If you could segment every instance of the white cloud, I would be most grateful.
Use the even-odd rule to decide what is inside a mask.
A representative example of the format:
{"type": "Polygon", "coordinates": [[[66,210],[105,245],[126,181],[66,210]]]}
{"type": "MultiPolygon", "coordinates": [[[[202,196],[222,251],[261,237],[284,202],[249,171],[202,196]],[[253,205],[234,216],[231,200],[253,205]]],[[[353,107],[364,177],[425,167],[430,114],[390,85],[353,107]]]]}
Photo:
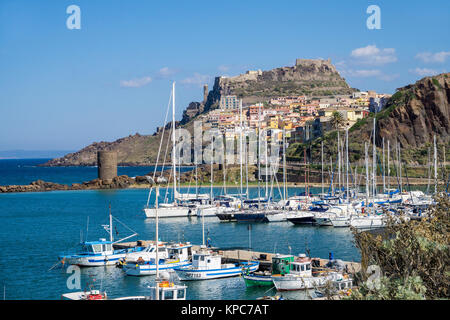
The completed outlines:
{"type": "Polygon", "coordinates": [[[394,48],[390,48],[380,49],[375,45],[368,45],[368,46],[352,50],[351,55],[355,60],[356,63],[371,65],[382,65],[398,61],[396,55],[394,48]]]}
{"type": "Polygon", "coordinates": [[[152,81],[152,78],[148,76],[144,77],[130,80],[123,80],[120,82],[120,86],[123,87],[134,87],[136,88],[141,87],[146,85],[152,81]]]}
{"type": "Polygon", "coordinates": [[[425,68],[417,68],[413,69],[410,69],[409,72],[415,74],[416,74],[423,77],[425,76],[429,76],[438,74],[439,72],[433,69],[425,68]]]}
{"type": "Polygon", "coordinates": [[[339,71],[345,76],[359,78],[374,78],[385,81],[391,81],[399,77],[399,74],[386,74],[381,71],[382,70],[374,69],[362,69],[358,70],[348,69],[343,69],[339,71]]]}
{"type": "Polygon", "coordinates": [[[449,56],[450,58],[450,51],[444,52],[446,51],[441,51],[443,52],[434,53],[428,52],[418,53],[415,58],[421,60],[426,63],[444,63],[449,56]]]}
{"type": "Polygon", "coordinates": [[[191,77],[181,80],[181,83],[191,85],[200,85],[200,86],[208,82],[210,82],[209,81],[211,77],[208,75],[204,75],[197,73],[193,73],[195,74],[191,77]]]}
{"type": "Polygon", "coordinates": [[[357,77],[372,77],[381,75],[381,71],[379,70],[350,70],[347,72],[350,76],[357,77]]]}
{"type": "Polygon", "coordinates": [[[165,78],[165,77],[169,77],[177,73],[178,71],[179,70],[172,69],[168,67],[163,67],[158,71],[157,76],[165,78]]]}

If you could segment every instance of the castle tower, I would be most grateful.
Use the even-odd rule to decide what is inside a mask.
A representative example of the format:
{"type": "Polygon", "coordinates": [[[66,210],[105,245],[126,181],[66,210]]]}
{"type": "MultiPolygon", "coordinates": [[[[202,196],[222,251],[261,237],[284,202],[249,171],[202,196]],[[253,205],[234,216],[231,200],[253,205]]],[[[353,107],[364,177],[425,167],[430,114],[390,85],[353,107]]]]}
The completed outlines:
{"type": "Polygon", "coordinates": [[[208,96],[208,86],[206,83],[203,87],[203,96],[204,94],[203,104],[205,104],[207,100],[208,96]]]}
{"type": "Polygon", "coordinates": [[[98,151],[97,153],[98,179],[105,180],[110,180],[116,177],[117,177],[117,153],[114,151],[98,151]]]}

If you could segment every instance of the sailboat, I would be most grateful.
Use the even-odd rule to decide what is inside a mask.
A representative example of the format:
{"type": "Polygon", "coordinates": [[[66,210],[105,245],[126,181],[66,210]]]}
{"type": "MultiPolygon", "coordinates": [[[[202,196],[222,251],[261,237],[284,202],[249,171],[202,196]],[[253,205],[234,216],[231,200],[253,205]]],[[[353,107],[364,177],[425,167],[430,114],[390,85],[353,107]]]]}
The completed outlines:
{"type": "MultiPolygon", "coordinates": [[[[163,203],[159,209],[158,212],[160,218],[173,217],[186,217],[194,213],[192,209],[186,206],[184,206],[178,203],[178,198],[179,194],[177,190],[177,178],[176,163],[175,130],[175,82],[173,82],[172,89],[172,158],[172,166],[173,188],[173,203],[163,203]]],[[[156,218],[156,208],[151,208],[147,207],[143,209],[147,218],[156,218]]]]}
{"type": "Polygon", "coordinates": [[[125,257],[128,253],[142,250],[142,248],[138,247],[126,249],[114,250],[113,245],[122,241],[138,235],[136,233],[116,241],[113,238],[113,217],[111,214],[111,205],[109,208],[109,225],[103,225],[104,229],[109,233],[110,237],[109,242],[104,238],[102,238],[97,241],[81,241],[75,253],[59,255],[58,258],[61,263],[81,266],[86,267],[99,266],[114,265],[120,259],[125,257]]]}

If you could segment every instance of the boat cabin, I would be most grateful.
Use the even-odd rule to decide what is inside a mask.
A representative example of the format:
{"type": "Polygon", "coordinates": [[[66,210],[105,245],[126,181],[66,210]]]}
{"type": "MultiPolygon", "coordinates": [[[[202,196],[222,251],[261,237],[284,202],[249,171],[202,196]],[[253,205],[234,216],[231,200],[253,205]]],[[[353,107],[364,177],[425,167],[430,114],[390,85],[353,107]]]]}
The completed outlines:
{"type": "Polygon", "coordinates": [[[185,261],[190,259],[189,258],[192,254],[192,246],[190,243],[184,244],[179,243],[181,244],[175,244],[168,246],[167,247],[167,248],[169,259],[173,259],[181,261],[185,261]]]}
{"type": "Polygon", "coordinates": [[[282,255],[278,254],[272,257],[272,274],[278,274],[282,275],[290,273],[291,268],[291,264],[294,260],[294,256],[292,255],[282,255]]]}
{"type": "Polygon", "coordinates": [[[99,241],[93,241],[85,242],[81,243],[81,252],[78,254],[89,255],[104,255],[113,254],[114,251],[113,246],[113,242],[109,241],[106,241],[106,239],[99,239],[99,241]]]}
{"type": "Polygon", "coordinates": [[[291,263],[291,271],[290,273],[292,274],[311,277],[312,276],[312,272],[311,259],[305,256],[307,255],[303,254],[299,254],[299,256],[292,262],[291,263]]]}
{"type": "Polygon", "coordinates": [[[207,252],[201,252],[193,254],[192,259],[192,267],[193,269],[210,270],[217,269],[221,269],[221,256],[219,255],[213,255],[207,252]]]}

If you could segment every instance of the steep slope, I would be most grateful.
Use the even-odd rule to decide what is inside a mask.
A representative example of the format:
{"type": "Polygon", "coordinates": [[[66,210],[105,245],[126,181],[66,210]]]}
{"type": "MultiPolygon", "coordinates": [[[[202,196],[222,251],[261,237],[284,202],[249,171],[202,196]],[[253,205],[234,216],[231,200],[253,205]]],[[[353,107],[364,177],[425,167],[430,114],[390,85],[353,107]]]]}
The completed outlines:
{"type": "MultiPolygon", "coordinates": [[[[387,140],[393,141],[397,140],[402,148],[416,148],[432,142],[435,134],[438,143],[450,143],[450,106],[450,73],[446,73],[431,77],[426,77],[413,84],[398,89],[388,102],[385,108],[375,116],[377,120],[376,137],[377,146],[381,146],[383,136],[387,140]]],[[[359,137],[368,138],[373,127],[371,117],[361,122],[356,124],[351,133],[350,137],[359,137]]]]}

